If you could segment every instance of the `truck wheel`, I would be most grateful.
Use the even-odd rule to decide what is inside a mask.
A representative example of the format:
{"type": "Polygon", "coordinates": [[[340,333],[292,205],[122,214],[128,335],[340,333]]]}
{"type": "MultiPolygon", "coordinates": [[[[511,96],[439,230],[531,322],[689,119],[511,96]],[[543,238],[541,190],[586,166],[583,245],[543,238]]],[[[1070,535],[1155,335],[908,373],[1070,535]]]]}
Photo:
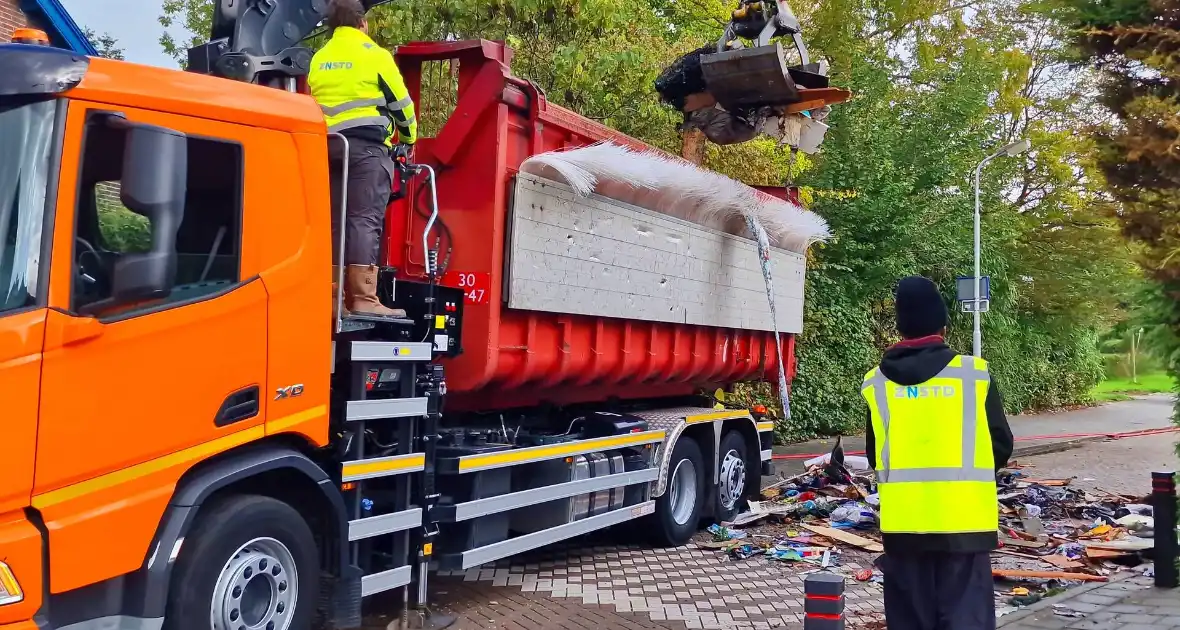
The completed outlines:
{"type": "Polygon", "coordinates": [[[177,630],[309,630],[318,598],[319,554],[313,533],[301,515],[289,505],[268,497],[249,495],[233,497],[202,510],[183,546],[171,582],[165,629],[177,630]]]}
{"type": "Polygon", "coordinates": [[[717,522],[731,521],[738,515],[750,481],[747,452],[748,446],[740,431],[732,430],[723,435],[719,450],[720,456],[718,460],[719,471],[714,514],[717,522]]]}
{"type": "Polygon", "coordinates": [[[657,499],[655,515],[656,526],[654,530],[656,543],[666,546],[677,546],[685,544],[697,529],[705,491],[707,470],[704,465],[702,453],[696,441],[691,438],[682,436],[675,444],[669,463],[668,481],[665,493],[657,499]]]}

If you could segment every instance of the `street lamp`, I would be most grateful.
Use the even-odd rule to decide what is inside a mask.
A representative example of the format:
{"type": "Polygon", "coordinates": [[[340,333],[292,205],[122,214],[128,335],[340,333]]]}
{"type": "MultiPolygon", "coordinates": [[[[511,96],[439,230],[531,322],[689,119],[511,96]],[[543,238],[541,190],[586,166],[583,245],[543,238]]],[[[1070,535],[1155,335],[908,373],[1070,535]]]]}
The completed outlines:
{"type": "Polygon", "coordinates": [[[974,227],[974,297],[973,348],[973,356],[982,357],[981,308],[981,217],[980,194],[980,174],[986,164],[997,157],[1004,156],[1012,157],[1027,152],[1031,147],[1031,143],[1027,138],[1004,146],[997,151],[980,162],[975,170],[974,188],[975,198],[974,227]]]}

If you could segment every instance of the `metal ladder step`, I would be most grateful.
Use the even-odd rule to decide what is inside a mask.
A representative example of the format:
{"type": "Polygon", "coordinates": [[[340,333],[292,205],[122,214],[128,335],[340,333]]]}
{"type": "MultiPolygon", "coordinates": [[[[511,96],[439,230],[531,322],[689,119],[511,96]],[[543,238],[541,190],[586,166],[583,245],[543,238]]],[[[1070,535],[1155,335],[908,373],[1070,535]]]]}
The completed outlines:
{"type": "Polygon", "coordinates": [[[372,400],[348,401],[346,408],[346,420],[350,422],[402,418],[420,417],[427,413],[427,398],[423,397],[415,398],[377,399],[372,400]]]}
{"type": "Polygon", "coordinates": [[[376,362],[393,361],[430,361],[433,356],[433,344],[429,343],[413,342],[356,341],[351,343],[351,361],[372,361],[376,362]]]}
{"type": "Polygon", "coordinates": [[[412,567],[408,565],[361,577],[361,593],[363,597],[386,591],[409,584],[412,579],[412,567]]]}
{"type": "Polygon", "coordinates": [[[349,522],[348,536],[350,542],[410,529],[422,524],[422,511],[419,507],[405,511],[353,520],[349,522]]]}

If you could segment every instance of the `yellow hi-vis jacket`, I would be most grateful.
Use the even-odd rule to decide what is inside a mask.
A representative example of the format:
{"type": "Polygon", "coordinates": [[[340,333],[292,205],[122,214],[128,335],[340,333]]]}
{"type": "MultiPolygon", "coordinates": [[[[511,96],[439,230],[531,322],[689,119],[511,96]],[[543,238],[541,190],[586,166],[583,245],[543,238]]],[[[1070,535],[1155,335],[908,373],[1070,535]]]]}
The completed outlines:
{"type": "Polygon", "coordinates": [[[985,409],[990,379],[986,361],[968,356],[956,356],[939,374],[919,385],[904,386],[889,381],[878,367],[867,373],[861,391],[868,403],[876,445],[876,463],[881,511],[881,532],[887,533],[941,534],[995,532],[999,526],[993,449],[985,409]]]}
{"type": "Polygon", "coordinates": [[[313,97],[321,107],[330,132],[338,132],[359,127],[376,126],[386,130],[385,144],[392,146],[392,121],[396,121],[399,143],[414,144],[417,138],[417,126],[414,107],[403,79],[391,53],[377,45],[363,31],[348,27],[337,27],[328,42],[313,56],[308,82],[313,97]]]}

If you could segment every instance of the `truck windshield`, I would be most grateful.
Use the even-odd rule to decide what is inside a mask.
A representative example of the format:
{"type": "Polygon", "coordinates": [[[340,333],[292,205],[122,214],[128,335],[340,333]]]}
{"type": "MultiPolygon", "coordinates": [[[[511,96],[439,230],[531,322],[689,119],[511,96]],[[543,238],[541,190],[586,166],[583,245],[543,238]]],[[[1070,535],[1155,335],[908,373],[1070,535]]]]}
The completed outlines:
{"type": "Polygon", "coordinates": [[[56,99],[13,102],[0,99],[0,170],[0,313],[35,304],[46,202],[47,187],[56,99]]]}

